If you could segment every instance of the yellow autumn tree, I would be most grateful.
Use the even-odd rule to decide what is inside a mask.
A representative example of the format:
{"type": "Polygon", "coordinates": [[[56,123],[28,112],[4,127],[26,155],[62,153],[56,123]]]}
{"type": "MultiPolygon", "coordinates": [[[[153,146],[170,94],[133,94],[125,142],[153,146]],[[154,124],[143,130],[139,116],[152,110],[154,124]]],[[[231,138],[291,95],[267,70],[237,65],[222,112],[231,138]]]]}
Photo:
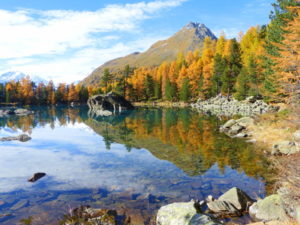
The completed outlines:
{"type": "Polygon", "coordinates": [[[283,95],[289,97],[289,99],[295,97],[300,94],[300,7],[294,7],[289,9],[294,12],[296,16],[294,18],[288,25],[285,30],[285,34],[283,35],[284,39],[282,44],[278,45],[280,52],[281,56],[274,58],[276,65],[276,69],[278,72],[277,77],[282,85],[282,89],[281,91],[283,95]]]}

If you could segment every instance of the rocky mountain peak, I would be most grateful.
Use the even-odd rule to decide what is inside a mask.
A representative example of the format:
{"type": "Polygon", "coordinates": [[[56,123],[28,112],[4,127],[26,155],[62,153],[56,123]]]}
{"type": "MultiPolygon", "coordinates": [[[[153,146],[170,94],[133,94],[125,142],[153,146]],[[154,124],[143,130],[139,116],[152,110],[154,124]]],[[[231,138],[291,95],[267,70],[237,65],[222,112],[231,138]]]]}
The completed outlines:
{"type": "Polygon", "coordinates": [[[213,39],[217,39],[217,38],[209,28],[207,28],[205,24],[196,22],[191,22],[184,26],[182,30],[194,30],[195,33],[199,38],[203,39],[203,37],[208,36],[212,38],[213,39]]]}

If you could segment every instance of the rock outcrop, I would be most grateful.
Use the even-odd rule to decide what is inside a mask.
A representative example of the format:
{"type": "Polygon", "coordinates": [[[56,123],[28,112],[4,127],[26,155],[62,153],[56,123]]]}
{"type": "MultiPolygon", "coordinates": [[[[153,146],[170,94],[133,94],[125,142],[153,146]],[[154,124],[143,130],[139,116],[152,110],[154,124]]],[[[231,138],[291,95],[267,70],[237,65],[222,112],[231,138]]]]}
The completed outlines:
{"type": "Polygon", "coordinates": [[[159,225],[217,225],[222,224],[222,223],[214,221],[210,216],[202,214],[197,213],[197,211],[195,207],[195,202],[193,201],[189,201],[191,202],[186,202],[174,203],[164,206],[160,208],[157,214],[156,224],[159,225]]]}
{"type": "Polygon", "coordinates": [[[114,114],[115,113],[120,113],[123,111],[129,110],[133,110],[134,106],[124,98],[124,97],[113,92],[111,92],[105,95],[99,95],[93,96],[89,98],[87,103],[90,109],[90,113],[91,115],[100,116],[109,116],[114,114]]]}
{"type": "Polygon", "coordinates": [[[278,110],[278,108],[267,104],[263,101],[253,97],[249,97],[243,101],[239,101],[231,97],[227,97],[220,95],[215,97],[204,101],[200,99],[196,102],[198,103],[191,104],[192,107],[202,112],[211,114],[219,116],[231,116],[235,115],[250,116],[269,112],[273,112],[278,110]]]}

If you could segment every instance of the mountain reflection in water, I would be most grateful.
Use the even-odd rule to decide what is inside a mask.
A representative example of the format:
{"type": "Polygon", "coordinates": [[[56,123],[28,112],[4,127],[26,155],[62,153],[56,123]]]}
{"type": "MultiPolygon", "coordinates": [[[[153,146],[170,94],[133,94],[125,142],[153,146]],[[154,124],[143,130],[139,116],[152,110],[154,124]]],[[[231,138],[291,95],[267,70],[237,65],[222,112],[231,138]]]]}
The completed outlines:
{"type": "Polygon", "coordinates": [[[188,109],[148,109],[142,108],[116,116],[93,118],[89,118],[86,107],[71,108],[63,107],[50,108],[40,107],[35,109],[35,115],[24,117],[12,117],[0,118],[0,137],[11,135],[17,135],[24,132],[31,135],[32,140],[26,143],[16,142],[1,142],[0,175],[0,214],[11,214],[0,220],[4,224],[15,224],[22,218],[33,217],[34,224],[57,224],[59,219],[72,208],[81,205],[89,205],[100,208],[108,208],[122,210],[131,215],[136,224],[147,224],[160,206],[177,201],[188,201],[192,199],[202,199],[211,194],[216,197],[220,195],[233,186],[241,188],[254,198],[265,196],[265,180],[269,179],[270,173],[267,169],[267,161],[248,144],[241,140],[229,138],[222,134],[218,133],[219,122],[216,118],[203,116],[188,109]],[[35,183],[26,182],[28,178],[37,172],[44,172],[48,175],[35,183]]]}

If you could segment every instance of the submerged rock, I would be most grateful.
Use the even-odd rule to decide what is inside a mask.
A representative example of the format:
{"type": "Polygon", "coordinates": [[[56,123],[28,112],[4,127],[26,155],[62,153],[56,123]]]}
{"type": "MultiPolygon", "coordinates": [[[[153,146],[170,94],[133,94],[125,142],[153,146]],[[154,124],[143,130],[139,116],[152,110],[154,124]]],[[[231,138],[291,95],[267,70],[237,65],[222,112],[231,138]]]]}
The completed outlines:
{"type": "Polygon", "coordinates": [[[198,214],[196,209],[194,205],[195,205],[195,201],[189,201],[191,202],[186,202],[174,203],[164,206],[160,208],[157,214],[156,224],[159,225],[217,225],[222,223],[220,223],[215,221],[210,217],[207,215],[202,214],[198,214]]]}
{"type": "Polygon", "coordinates": [[[108,116],[113,114],[113,113],[125,111],[134,109],[134,106],[122,96],[117,94],[113,92],[111,92],[105,95],[96,95],[89,98],[87,103],[90,109],[90,114],[94,114],[97,116],[108,116]]]}
{"type": "Polygon", "coordinates": [[[256,202],[249,208],[249,212],[251,217],[256,220],[263,221],[268,221],[277,220],[284,221],[288,220],[288,216],[287,216],[283,202],[279,194],[274,194],[256,202]]]}
{"type": "Polygon", "coordinates": [[[35,173],[32,177],[27,180],[30,182],[35,182],[45,176],[46,176],[46,173],[40,172],[36,173],[35,173]]]}
{"type": "Polygon", "coordinates": [[[92,208],[89,206],[81,206],[81,207],[73,209],[70,213],[70,214],[64,216],[64,218],[60,223],[60,224],[65,225],[83,225],[87,224],[96,225],[111,225],[122,224],[126,225],[130,223],[130,218],[127,218],[123,216],[119,216],[116,210],[102,209],[96,209],[92,208]]]}

